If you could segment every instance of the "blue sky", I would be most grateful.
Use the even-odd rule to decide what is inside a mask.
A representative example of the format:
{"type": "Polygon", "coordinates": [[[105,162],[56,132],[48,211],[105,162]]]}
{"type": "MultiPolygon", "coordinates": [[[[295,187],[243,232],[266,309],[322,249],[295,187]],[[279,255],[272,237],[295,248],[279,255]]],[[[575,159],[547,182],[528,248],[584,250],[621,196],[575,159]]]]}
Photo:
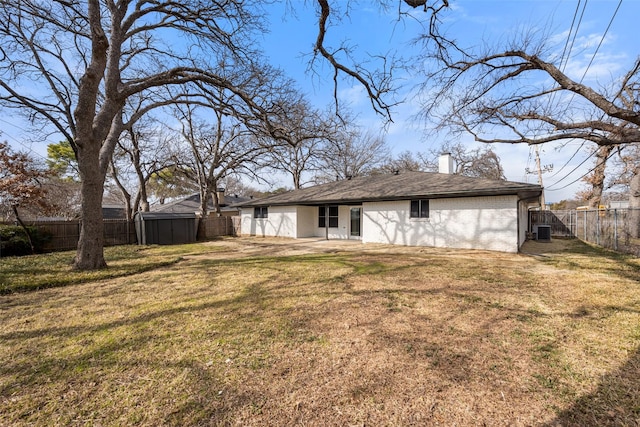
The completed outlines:
{"type": "MultiPolygon", "coordinates": [[[[604,33],[620,0],[450,0],[451,9],[443,15],[442,27],[465,46],[506,41],[515,33],[530,28],[542,29],[563,47],[577,6],[581,9],[586,4],[572,53],[572,59],[565,70],[573,78],[580,79],[592,57],[593,61],[584,80],[586,84],[605,85],[625,72],[640,53],[635,32],[640,9],[640,0],[624,0],[604,39],[604,33]],[[602,44],[595,58],[593,54],[601,40],[602,44]]],[[[282,0],[269,7],[271,31],[263,36],[263,47],[271,63],[285,70],[288,75],[295,79],[315,106],[322,108],[333,101],[332,71],[321,61],[312,74],[307,70],[317,32],[314,0],[282,0]]],[[[334,46],[343,41],[348,42],[363,59],[367,54],[398,55],[414,60],[419,52],[408,43],[422,31],[417,20],[398,20],[398,1],[388,1],[393,5],[385,10],[379,8],[377,0],[335,0],[335,5],[341,9],[341,20],[332,22],[327,41],[334,46]]],[[[425,125],[412,119],[419,111],[419,105],[410,99],[393,110],[393,123],[385,128],[383,120],[374,114],[362,87],[352,82],[342,80],[339,90],[340,101],[358,114],[358,124],[375,131],[385,131],[388,144],[394,153],[405,151],[422,152],[438,147],[448,136],[425,135],[425,125]]],[[[583,185],[579,180],[591,164],[590,159],[583,164],[587,152],[577,152],[581,142],[568,143],[561,151],[552,145],[541,147],[542,165],[554,165],[554,171],[543,176],[548,202],[571,198],[583,185]]],[[[533,169],[535,165],[530,148],[526,146],[498,145],[493,148],[500,155],[508,180],[537,183],[537,176],[525,174],[525,168],[533,169]]],[[[0,119],[2,138],[18,149],[29,148],[39,156],[46,156],[46,145],[62,139],[54,134],[39,144],[27,146],[29,131],[24,123],[5,116],[0,119]]],[[[423,76],[403,75],[401,81],[404,85],[400,96],[410,95],[415,85],[424,81],[423,76]]],[[[459,139],[471,147],[479,147],[469,136],[459,139]]],[[[274,187],[292,185],[284,176],[274,187]]],[[[419,19],[424,19],[425,13],[415,10],[411,13],[419,19]]]]}
{"type": "MultiPolygon", "coordinates": [[[[450,0],[451,10],[443,15],[443,24],[448,33],[467,46],[476,46],[483,43],[494,44],[506,41],[515,34],[529,28],[534,28],[547,34],[562,48],[567,38],[577,7],[584,12],[572,50],[572,60],[567,64],[566,72],[573,78],[579,81],[593,58],[583,82],[595,86],[607,84],[627,70],[640,53],[634,32],[640,10],[640,0],[624,0],[612,22],[611,20],[620,0],[450,0]],[[593,55],[601,40],[597,55],[593,55]],[[611,26],[602,39],[610,21],[611,26]]],[[[333,90],[330,69],[319,67],[315,73],[308,73],[308,61],[316,35],[314,2],[291,0],[297,12],[295,17],[280,4],[275,5],[271,11],[271,33],[264,36],[265,49],[273,64],[285,69],[299,84],[317,106],[330,104],[333,90]]],[[[343,40],[356,47],[359,53],[398,54],[411,58],[420,53],[408,43],[420,32],[419,24],[410,20],[398,22],[397,6],[383,11],[371,1],[352,2],[350,12],[330,29],[331,43],[343,40]]],[[[588,153],[579,149],[581,142],[573,141],[560,150],[557,145],[546,145],[540,148],[542,165],[553,165],[553,172],[543,174],[547,203],[570,198],[583,186],[579,179],[591,166],[592,162],[584,159],[588,153]]],[[[424,134],[425,126],[412,119],[419,110],[417,103],[410,100],[394,109],[393,122],[386,130],[386,138],[394,153],[405,151],[423,152],[439,146],[449,136],[424,134]]],[[[524,173],[527,168],[533,170],[535,166],[533,151],[527,146],[497,145],[493,148],[500,155],[508,180],[537,183],[537,176],[524,173]]],[[[355,83],[343,81],[340,87],[340,98],[359,114],[359,124],[375,130],[383,129],[383,121],[373,113],[363,90],[355,83]]],[[[423,81],[420,76],[405,76],[405,90],[408,95],[414,85],[423,81]]],[[[460,140],[471,147],[479,147],[471,138],[462,136],[460,140]]],[[[345,0],[335,3],[345,11],[347,4],[345,0]]],[[[424,13],[418,10],[411,12],[417,17],[424,17],[424,13]]]]}

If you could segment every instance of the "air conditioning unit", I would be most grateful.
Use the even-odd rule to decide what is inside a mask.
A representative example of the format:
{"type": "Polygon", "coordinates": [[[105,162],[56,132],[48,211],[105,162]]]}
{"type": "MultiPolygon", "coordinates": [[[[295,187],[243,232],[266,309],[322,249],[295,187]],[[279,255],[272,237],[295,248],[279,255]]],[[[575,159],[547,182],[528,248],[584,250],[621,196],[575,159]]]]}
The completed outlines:
{"type": "Polygon", "coordinates": [[[551,226],[549,225],[538,225],[537,228],[537,235],[536,240],[541,241],[550,241],[551,239],[551,226]]]}

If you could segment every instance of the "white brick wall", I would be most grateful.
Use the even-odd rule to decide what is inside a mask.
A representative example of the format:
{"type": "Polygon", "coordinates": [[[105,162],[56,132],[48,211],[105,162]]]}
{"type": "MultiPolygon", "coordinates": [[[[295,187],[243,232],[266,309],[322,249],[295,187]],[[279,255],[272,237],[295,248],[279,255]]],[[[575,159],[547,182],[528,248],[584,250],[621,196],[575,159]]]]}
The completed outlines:
{"type": "Polygon", "coordinates": [[[410,201],[384,202],[371,202],[363,204],[363,242],[385,243],[415,246],[428,246],[495,250],[499,251],[518,252],[518,217],[516,196],[497,196],[491,197],[456,198],[448,199],[430,199],[430,219],[409,218],[410,201]]]}
{"type": "MultiPolygon", "coordinates": [[[[362,204],[362,242],[367,243],[381,243],[414,246],[427,246],[478,249],[485,249],[509,252],[517,252],[526,230],[526,208],[521,206],[518,213],[516,196],[490,196],[484,197],[441,199],[430,199],[430,215],[429,219],[409,218],[410,201],[380,202],[367,202],[362,204]],[[519,214],[521,223],[518,231],[519,214]]],[[[243,235],[272,236],[295,238],[310,237],[325,237],[325,229],[318,227],[318,208],[303,206],[277,206],[268,208],[268,219],[253,219],[253,208],[243,209],[241,215],[243,235]]],[[[329,239],[349,239],[350,206],[339,206],[339,221],[338,228],[329,228],[329,239]]]]}
{"type": "Polygon", "coordinates": [[[317,224],[317,207],[307,206],[297,206],[297,238],[311,237],[315,237],[315,231],[317,224]]]}
{"type": "Polygon", "coordinates": [[[268,218],[253,218],[254,210],[253,208],[242,209],[241,218],[242,223],[241,228],[243,235],[272,236],[297,238],[297,206],[277,206],[268,208],[268,218]]]}

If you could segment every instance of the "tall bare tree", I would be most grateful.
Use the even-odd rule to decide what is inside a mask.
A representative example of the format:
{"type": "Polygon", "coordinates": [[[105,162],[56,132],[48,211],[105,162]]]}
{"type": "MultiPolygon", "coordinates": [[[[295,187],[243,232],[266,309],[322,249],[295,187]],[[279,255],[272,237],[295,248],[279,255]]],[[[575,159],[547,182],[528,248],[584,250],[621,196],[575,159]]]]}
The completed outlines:
{"type": "Polygon", "coordinates": [[[364,131],[352,127],[346,126],[333,138],[326,143],[321,157],[321,170],[316,177],[316,182],[327,182],[339,179],[348,179],[352,177],[366,175],[374,171],[385,163],[389,156],[389,151],[384,138],[369,131],[364,131]]]}
{"type": "Polygon", "coordinates": [[[473,135],[476,141],[487,143],[522,143],[532,145],[553,142],[564,143],[573,139],[587,141],[596,145],[597,160],[593,172],[588,178],[591,185],[590,204],[599,204],[605,177],[606,160],[613,147],[637,143],[640,137],[640,57],[623,74],[611,77],[611,82],[601,87],[591,86],[583,82],[587,72],[579,79],[570,77],[561,64],[571,60],[555,53],[549,37],[537,37],[530,33],[503,46],[493,46],[481,52],[465,51],[456,46],[444,44],[431,49],[428,56],[439,64],[438,69],[427,75],[432,79],[428,88],[441,88],[432,92],[425,103],[424,113],[439,117],[441,128],[447,128],[455,133],[464,132],[473,135]]]}
{"type": "MultiPolygon", "coordinates": [[[[335,137],[336,121],[330,112],[324,113],[314,108],[305,100],[300,98],[295,100],[288,108],[280,123],[289,135],[289,143],[275,144],[268,154],[267,161],[270,167],[277,171],[282,171],[291,176],[294,189],[302,188],[306,183],[305,176],[318,170],[321,156],[329,140],[335,137]]],[[[311,183],[311,177],[308,178],[311,183]]]]}
{"type": "Polygon", "coordinates": [[[231,81],[217,71],[216,58],[224,57],[241,67],[256,57],[252,35],[254,31],[262,29],[261,16],[242,1],[190,0],[180,1],[108,0],[25,0],[17,2],[2,0],[0,11],[0,39],[2,50],[0,65],[0,100],[4,106],[24,110],[32,119],[52,126],[70,142],[77,158],[82,186],[82,226],[74,266],[79,269],[97,269],[105,266],[103,253],[102,192],[112,153],[123,129],[122,111],[127,99],[138,94],[147,93],[163,94],[161,88],[174,87],[173,97],[160,102],[168,103],[190,98],[185,85],[196,81],[238,92],[242,91],[240,83],[231,81]],[[40,82],[35,89],[32,81],[40,82]]]}
{"type": "MultiPolygon", "coordinates": [[[[258,137],[255,133],[250,131],[242,122],[233,117],[227,116],[222,106],[211,106],[205,110],[206,119],[199,119],[193,106],[185,106],[179,110],[180,118],[182,125],[181,134],[188,147],[189,156],[183,156],[186,160],[185,167],[181,169],[190,179],[198,184],[200,196],[200,214],[203,219],[207,217],[209,213],[208,201],[213,198],[215,210],[220,214],[220,203],[216,191],[222,181],[227,175],[241,173],[254,174],[259,167],[259,160],[270,148],[270,140],[258,137]]],[[[197,235],[198,239],[206,237],[206,221],[199,221],[197,235]]]]}
{"type": "Polygon", "coordinates": [[[614,80],[608,89],[599,91],[567,76],[555,62],[560,59],[551,55],[544,42],[536,44],[526,39],[513,42],[505,51],[485,52],[480,54],[462,53],[456,58],[437,50],[430,56],[440,64],[440,69],[430,74],[429,88],[438,87],[425,103],[424,114],[434,114],[441,119],[440,125],[459,132],[468,132],[480,143],[525,143],[530,145],[572,139],[580,139],[592,142],[600,146],[632,143],[640,140],[640,67],[640,59],[622,76],[614,80]],[[533,80],[538,84],[526,84],[533,80]]]}
{"type": "Polygon", "coordinates": [[[502,180],[506,179],[502,165],[499,158],[492,148],[486,147],[470,148],[459,142],[452,143],[448,142],[438,147],[420,155],[426,169],[432,171],[438,171],[438,162],[439,156],[443,153],[448,153],[452,156],[455,166],[455,174],[473,177],[502,180]]]}
{"type": "Polygon", "coordinates": [[[149,182],[152,177],[162,171],[176,166],[176,160],[171,148],[175,140],[174,133],[160,122],[149,117],[144,118],[127,126],[119,139],[113,156],[110,171],[111,177],[115,182],[126,202],[127,217],[131,217],[134,213],[139,211],[148,212],[150,208],[149,193],[149,182]]]}

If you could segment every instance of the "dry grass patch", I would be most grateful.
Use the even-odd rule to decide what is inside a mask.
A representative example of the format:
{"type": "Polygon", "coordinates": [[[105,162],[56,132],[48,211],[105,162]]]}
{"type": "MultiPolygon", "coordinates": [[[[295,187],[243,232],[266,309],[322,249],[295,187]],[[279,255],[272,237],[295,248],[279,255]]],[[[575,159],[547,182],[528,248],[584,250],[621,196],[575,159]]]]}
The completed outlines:
{"type": "Polygon", "coordinates": [[[329,249],[256,239],[222,240],[186,255],[177,263],[130,276],[35,292],[7,295],[0,298],[0,377],[0,425],[450,425],[632,425],[640,423],[639,349],[640,343],[640,295],[637,259],[623,257],[570,241],[551,251],[529,255],[359,245],[329,249]]]}

